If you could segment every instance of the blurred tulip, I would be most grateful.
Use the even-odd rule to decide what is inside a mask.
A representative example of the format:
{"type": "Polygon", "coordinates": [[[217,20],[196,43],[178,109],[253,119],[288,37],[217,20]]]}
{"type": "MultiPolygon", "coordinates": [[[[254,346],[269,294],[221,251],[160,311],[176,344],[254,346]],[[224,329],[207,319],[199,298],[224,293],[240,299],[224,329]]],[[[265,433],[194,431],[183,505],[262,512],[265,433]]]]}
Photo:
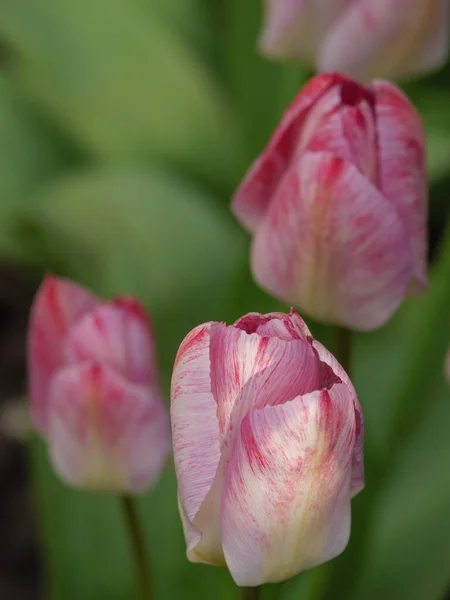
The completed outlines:
{"type": "Polygon", "coordinates": [[[294,100],[265,150],[252,166],[234,197],[232,208],[239,220],[254,236],[251,259],[253,274],[260,285],[279,298],[302,309],[317,319],[362,330],[377,328],[387,321],[408,293],[424,291],[427,280],[427,247],[426,224],[427,201],[424,134],[421,119],[404,94],[395,85],[377,80],[369,86],[363,86],[338,74],[324,74],[314,78],[294,100]]]}
{"type": "Polygon", "coordinates": [[[368,80],[374,77],[396,78],[424,72],[441,66],[445,61],[448,53],[449,31],[449,0],[266,0],[265,22],[260,43],[263,53],[277,58],[296,59],[317,65],[320,71],[340,71],[351,76],[368,80]]]}
{"type": "Polygon", "coordinates": [[[291,310],[289,315],[278,313],[263,315],[251,312],[231,326],[210,322],[195,328],[182,342],[176,358],[171,388],[171,410],[175,465],[178,481],[179,503],[187,545],[188,558],[192,561],[227,566],[238,586],[251,586],[283,580],[332,558],[344,550],[350,534],[350,499],[363,488],[363,423],[361,410],[349,378],[333,356],[314,339],[298,314],[291,310]]]}
{"type": "Polygon", "coordinates": [[[28,345],[28,360],[31,410],[34,423],[48,440],[50,456],[55,469],[62,478],[73,485],[114,492],[138,492],[148,487],[161,471],[169,451],[170,435],[167,415],[160,393],[153,335],[143,308],[133,298],[122,298],[107,302],[100,301],[79,285],[64,279],[47,276],[38,292],[32,307],[28,345]]]}
{"type": "Polygon", "coordinates": [[[448,381],[450,384],[450,349],[449,349],[446,357],[445,366],[445,374],[448,381]]]}

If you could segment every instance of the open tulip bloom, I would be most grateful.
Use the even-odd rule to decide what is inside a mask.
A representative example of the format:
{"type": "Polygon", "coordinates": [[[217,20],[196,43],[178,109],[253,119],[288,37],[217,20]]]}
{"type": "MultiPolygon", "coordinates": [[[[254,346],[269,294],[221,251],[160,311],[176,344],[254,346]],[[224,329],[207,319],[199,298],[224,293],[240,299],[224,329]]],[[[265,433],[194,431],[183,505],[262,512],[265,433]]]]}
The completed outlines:
{"type": "Polygon", "coordinates": [[[324,74],[316,77],[300,92],[284,115],[267,147],[251,168],[235,194],[232,209],[240,221],[253,235],[251,258],[252,271],[257,282],[272,294],[321,320],[354,329],[367,330],[379,327],[387,321],[409,293],[424,291],[427,283],[427,240],[426,225],[427,201],[424,134],[421,119],[405,95],[393,84],[379,80],[365,87],[339,74],[324,74]]]}
{"type": "Polygon", "coordinates": [[[145,311],[135,299],[125,298],[102,302],[80,286],[65,279],[47,277],[38,292],[32,308],[28,353],[31,411],[34,423],[47,439],[51,459],[56,471],[65,481],[78,486],[113,492],[136,493],[150,486],[163,467],[169,450],[170,436],[167,414],[160,395],[154,340],[145,311]]]}
{"type": "Polygon", "coordinates": [[[188,334],[180,346],[174,368],[171,393],[171,411],[175,465],[178,482],[179,504],[186,538],[188,558],[192,561],[227,566],[238,586],[251,586],[283,580],[338,555],[346,547],[350,530],[350,499],[363,488],[363,421],[360,406],[349,378],[337,361],[320,343],[314,340],[305,324],[296,312],[246,315],[231,326],[213,322],[201,325],[188,334]]]}
{"type": "Polygon", "coordinates": [[[450,0],[265,0],[265,22],[261,39],[261,48],[267,55],[279,58],[296,59],[317,65],[320,71],[337,70],[358,78],[369,79],[373,77],[397,78],[427,71],[441,66],[448,55],[450,0]]]}

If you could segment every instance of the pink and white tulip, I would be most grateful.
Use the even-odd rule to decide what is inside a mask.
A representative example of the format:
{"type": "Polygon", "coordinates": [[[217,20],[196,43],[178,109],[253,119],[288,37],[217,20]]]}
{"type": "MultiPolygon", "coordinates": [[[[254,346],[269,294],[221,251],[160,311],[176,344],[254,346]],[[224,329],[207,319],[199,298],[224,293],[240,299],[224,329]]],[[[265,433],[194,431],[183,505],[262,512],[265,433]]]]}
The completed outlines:
{"type": "Polygon", "coordinates": [[[339,71],[356,78],[369,80],[374,77],[397,78],[426,72],[442,65],[448,56],[450,5],[449,0],[265,0],[265,20],[260,43],[262,51],[269,56],[285,59],[296,59],[317,66],[320,71],[339,71]]]}
{"type": "Polygon", "coordinates": [[[107,302],[100,301],[84,288],[66,279],[47,277],[39,289],[32,308],[28,344],[29,389],[33,422],[48,440],[50,457],[56,471],[67,482],[77,486],[113,492],[139,492],[151,485],[162,469],[169,451],[170,435],[168,419],[159,388],[155,345],[149,322],[142,306],[132,298],[121,298],[107,302]]]}
{"type": "Polygon", "coordinates": [[[238,586],[251,586],[283,580],[332,558],[344,550],[350,534],[350,499],[363,488],[363,418],[354,389],[346,373],[331,354],[314,339],[298,314],[292,311],[288,315],[281,313],[266,314],[250,313],[231,326],[213,322],[202,324],[188,334],[179,348],[172,377],[171,408],[174,457],[178,484],[179,504],[187,545],[187,554],[190,561],[227,566],[238,586]]]}
{"type": "Polygon", "coordinates": [[[256,281],[269,292],[320,320],[362,330],[380,327],[390,318],[407,294],[425,290],[427,282],[427,238],[426,227],[427,199],[424,133],[420,117],[405,95],[393,84],[379,80],[365,87],[339,74],[323,74],[312,79],[289,107],[263,153],[254,163],[235,194],[231,208],[239,220],[253,235],[251,266],[256,281]]]}

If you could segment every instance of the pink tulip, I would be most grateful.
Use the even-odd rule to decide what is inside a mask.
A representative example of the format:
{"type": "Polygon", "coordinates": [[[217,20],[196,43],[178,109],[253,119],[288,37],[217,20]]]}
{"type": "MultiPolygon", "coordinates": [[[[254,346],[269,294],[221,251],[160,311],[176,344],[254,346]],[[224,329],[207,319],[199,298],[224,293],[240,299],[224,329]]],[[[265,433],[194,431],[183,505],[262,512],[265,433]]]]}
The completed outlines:
{"type": "Polygon", "coordinates": [[[66,279],[47,277],[38,291],[32,309],[28,345],[28,359],[31,412],[34,423],[48,440],[50,456],[55,469],[64,480],[74,485],[115,492],[138,492],[148,487],[160,473],[168,454],[170,437],[167,414],[160,393],[153,335],[143,308],[136,300],[127,297],[103,303],[80,286],[66,279]]]}
{"type": "Polygon", "coordinates": [[[276,58],[296,59],[316,65],[320,71],[338,70],[351,76],[368,80],[374,77],[396,78],[424,72],[442,66],[448,54],[450,6],[449,0],[265,0],[265,21],[260,44],[263,52],[276,58]]]}
{"type": "Polygon", "coordinates": [[[402,92],[392,84],[379,80],[366,87],[338,74],[324,74],[314,78],[294,100],[264,151],[251,168],[236,193],[231,207],[239,220],[254,235],[251,259],[253,273],[257,282],[272,294],[321,320],[363,330],[377,328],[388,320],[408,293],[424,291],[427,280],[426,208],[427,202],[424,134],[420,117],[402,92]]]}
{"type": "Polygon", "coordinates": [[[330,559],[344,550],[350,534],[350,499],[363,488],[363,419],[354,389],[347,375],[332,355],[312,337],[303,320],[292,310],[289,315],[278,313],[263,315],[251,312],[231,326],[212,322],[201,325],[186,336],[177,354],[172,380],[171,409],[175,467],[178,481],[179,503],[187,545],[187,554],[190,561],[227,566],[238,585],[247,586],[280,581],[330,559]]]}

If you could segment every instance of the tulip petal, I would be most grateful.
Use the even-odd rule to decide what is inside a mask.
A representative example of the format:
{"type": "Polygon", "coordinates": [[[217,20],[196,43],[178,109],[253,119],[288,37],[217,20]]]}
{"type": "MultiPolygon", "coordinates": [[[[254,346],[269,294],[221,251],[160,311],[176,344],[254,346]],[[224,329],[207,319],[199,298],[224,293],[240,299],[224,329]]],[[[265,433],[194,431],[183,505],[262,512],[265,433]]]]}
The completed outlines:
{"type": "Polygon", "coordinates": [[[376,92],[376,110],[378,129],[380,187],[384,195],[397,209],[413,242],[414,258],[414,288],[418,291],[424,291],[427,284],[427,201],[425,139],[421,118],[406,96],[393,84],[383,81],[376,81],[373,85],[376,92]]]}
{"type": "Polygon", "coordinates": [[[369,80],[380,75],[390,79],[402,77],[438,66],[446,58],[448,35],[448,5],[447,0],[388,0],[359,0],[348,7],[336,21],[325,38],[317,62],[321,71],[329,71],[338,70],[359,79],[369,80]]]}
{"type": "Polygon", "coordinates": [[[308,112],[318,99],[332,86],[340,82],[341,78],[336,74],[324,74],[312,79],[302,90],[294,100],[283,116],[279,125],[264,151],[253,164],[237,190],[232,201],[232,211],[244,227],[253,232],[266,214],[273,195],[283,175],[291,160],[300,136],[303,123],[308,112]]]}
{"type": "Polygon", "coordinates": [[[355,441],[352,458],[351,496],[353,497],[363,489],[365,484],[364,479],[364,455],[363,451],[364,439],[364,422],[363,413],[354,388],[352,383],[347,373],[333,355],[317,340],[313,340],[312,344],[318,354],[321,361],[330,367],[332,371],[339,379],[343,383],[347,386],[347,392],[352,399],[355,413],[355,441]]]}
{"type": "Polygon", "coordinates": [[[270,337],[275,337],[283,340],[302,339],[306,340],[311,338],[311,334],[306,324],[293,308],[289,314],[278,312],[270,313],[263,315],[259,313],[249,313],[235,322],[233,326],[245,331],[249,334],[253,333],[257,333],[261,336],[270,337]]]}
{"type": "Polygon", "coordinates": [[[64,349],[65,360],[69,363],[73,363],[89,360],[95,360],[109,365],[119,372],[128,380],[134,383],[149,385],[156,384],[157,370],[156,351],[150,335],[149,322],[144,310],[137,301],[129,298],[115,300],[110,303],[101,303],[88,313],[84,315],[73,325],[68,333],[64,349]]]}
{"type": "Polygon", "coordinates": [[[263,337],[255,333],[249,334],[236,327],[228,327],[220,322],[211,334],[211,388],[217,404],[217,414],[221,435],[222,445],[228,446],[240,422],[247,412],[251,409],[282,403],[291,400],[297,396],[317,389],[319,384],[319,363],[310,343],[300,339],[287,341],[273,337],[263,337]]]}
{"type": "MultiPolygon", "coordinates": [[[[175,467],[177,475],[180,503],[183,510],[185,530],[188,544],[188,553],[196,548],[205,533],[195,526],[194,521],[213,484],[220,459],[219,430],[217,415],[217,405],[211,391],[210,368],[210,333],[215,324],[208,323],[199,326],[189,333],[180,346],[174,366],[171,388],[171,414],[175,467]]],[[[217,554],[222,555],[220,537],[217,542],[217,554]]],[[[204,551],[204,561],[208,562],[208,550],[204,551]]],[[[191,561],[196,558],[192,554],[191,561]]],[[[215,562],[212,556],[210,562],[215,562]]]]}
{"type": "Polygon", "coordinates": [[[263,53],[273,57],[297,59],[313,64],[320,44],[326,32],[348,3],[348,0],[265,0],[265,20],[260,42],[260,47],[263,53]]]}
{"type": "Polygon", "coordinates": [[[328,560],[342,552],[348,541],[350,530],[350,465],[355,433],[354,411],[345,384],[338,384],[329,391],[317,391],[295,399],[288,403],[251,412],[244,418],[225,473],[222,513],[222,533],[225,558],[233,578],[238,585],[250,586],[280,581],[328,560]]]}
{"type": "Polygon", "coordinates": [[[395,209],[355,166],[328,153],[305,153],[288,170],[273,199],[266,217],[256,232],[253,245],[251,262],[256,281],[271,293],[300,308],[319,320],[342,324],[355,329],[369,330],[380,326],[387,321],[404,298],[412,270],[412,248],[403,223],[395,209]]]}
{"type": "Polygon", "coordinates": [[[62,360],[62,345],[66,334],[70,326],[83,314],[95,306],[98,300],[84,288],[66,279],[47,276],[37,292],[31,311],[28,345],[28,365],[31,412],[35,426],[44,433],[47,429],[48,413],[47,406],[50,377],[62,360]]]}
{"type": "Polygon", "coordinates": [[[339,85],[335,85],[322,96],[311,109],[300,136],[297,153],[309,151],[313,152],[327,151],[356,165],[362,173],[368,177],[373,183],[377,183],[377,133],[375,123],[375,95],[371,89],[349,79],[342,77],[339,85]]]}
{"type": "Polygon", "coordinates": [[[69,483],[97,490],[138,492],[149,486],[159,473],[167,457],[170,443],[169,426],[165,409],[161,399],[142,386],[128,383],[110,368],[95,362],[85,362],[77,365],[65,367],[55,374],[50,387],[48,436],[50,455],[56,471],[69,483]]]}

